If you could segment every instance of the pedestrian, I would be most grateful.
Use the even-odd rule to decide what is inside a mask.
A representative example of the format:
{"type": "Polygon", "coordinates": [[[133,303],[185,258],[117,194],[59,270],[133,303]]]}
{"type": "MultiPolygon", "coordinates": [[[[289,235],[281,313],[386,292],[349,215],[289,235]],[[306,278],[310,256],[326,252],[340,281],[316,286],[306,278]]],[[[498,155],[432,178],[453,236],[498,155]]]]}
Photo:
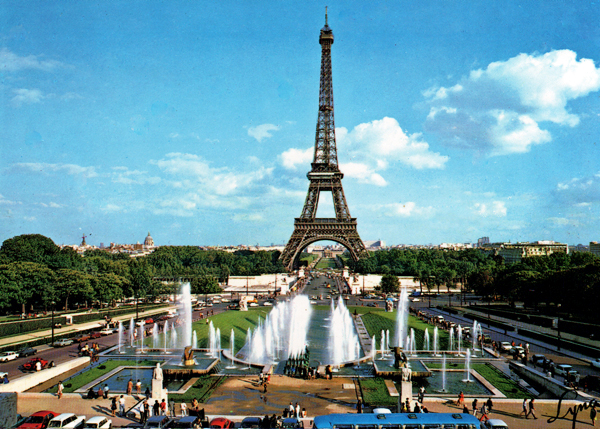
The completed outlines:
{"type": "Polygon", "coordinates": [[[463,405],[464,406],[465,404],[464,399],[464,395],[463,391],[460,391],[457,402],[457,406],[463,405]]]}
{"type": "Polygon", "coordinates": [[[492,412],[493,404],[491,397],[486,401],[487,413],[490,414],[492,412]]]}
{"type": "Polygon", "coordinates": [[[147,400],[145,399],[143,403],[143,406],[141,414],[141,423],[145,423],[147,421],[149,414],[150,410],[150,406],[147,400]]]}
{"type": "Polygon", "coordinates": [[[263,393],[267,393],[267,383],[265,382],[263,386],[263,393]]]}
{"type": "Polygon", "coordinates": [[[4,376],[2,382],[3,384],[7,384],[9,383],[8,374],[4,374],[4,376]]]}
{"type": "Polygon", "coordinates": [[[155,404],[154,402],[152,409],[153,412],[153,416],[158,416],[160,412],[160,405],[158,401],[159,400],[155,400],[155,404]]]}
{"type": "Polygon", "coordinates": [[[187,416],[187,406],[185,402],[182,402],[180,408],[181,406],[181,415],[183,416],[187,416]]]}
{"type": "Polygon", "coordinates": [[[107,399],[108,397],[110,388],[109,388],[108,384],[105,384],[104,387],[103,391],[104,393],[104,399],[107,399]]]}
{"type": "Polygon", "coordinates": [[[35,364],[35,370],[38,372],[42,370],[42,366],[40,361],[38,359],[35,364]]]}
{"type": "Polygon", "coordinates": [[[477,408],[478,406],[477,401],[478,403],[477,399],[475,399],[472,401],[472,405],[473,415],[476,416],[478,411],[477,408]]]}
{"type": "Polygon", "coordinates": [[[167,411],[167,405],[164,398],[161,402],[160,405],[160,415],[166,415],[167,411]]]}
{"type": "Polygon", "coordinates": [[[466,407],[466,403],[463,407],[463,413],[466,414],[470,414],[470,412],[467,406],[466,407]]]}
{"type": "Polygon", "coordinates": [[[527,419],[530,414],[533,415],[534,419],[537,419],[537,415],[536,417],[535,412],[534,398],[532,398],[529,403],[529,409],[525,419],[527,419]]]}
{"type": "Polygon", "coordinates": [[[141,387],[142,389],[141,381],[138,379],[136,383],[136,392],[139,396],[141,393],[141,387]]]}
{"type": "Polygon", "coordinates": [[[171,417],[175,417],[175,403],[174,401],[170,401],[172,402],[168,403],[170,415],[171,417]]]}
{"type": "Polygon", "coordinates": [[[409,398],[406,398],[405,403],[406,412],[409,413],[411,412],[410,403],[409,398]]]}
{"type": "Polygon", "coordinates": [[[98,388],[97,397],[98,398],[104,398],[104,393],[101,386],[98,388]]]}
{"type": "Polygon", "coordinates": [[[482,423],[485,418],[485,421],[489,420],[489,418],[487,415],[488,410],[487,409],[487,405],[484,403],[481,408],[481,416],[479,420],[482,423]]]}
{"type": "Polygon", "coordinates": [[[57,395],[58,399],[61,399],[63,394],[64,387],[61,380],[60,382],[59,380],[57,391],[57,395]]]}
{"type": "Polygon", "coordinates": [[[359,398],[357,402],[356,409],[357,407],[357,413],[360,414],[362,413],[362,400],[359,398]]]}
{"type": "Polygon", "coordinates": [[[298,402],[297,404],[296,402],[295,413],[294,417],[299,418],[300,414],[301,408],[298,402]]]}
{"type": "Polygon", "coordinates": [[[592,425],[595,426],[595,422],[597,417],[597,411],[595,405],[592,405],[591,409],[590,410],[590,418],[592,422],[592,425]]]}
{"type": "Polygon", "coordinates": [[[110,409],[113,417],[117,416],[115,415],[117,408],[117,398],[116,396],[112,398],[111,405],[110,409]]]}
{"type": "Polygon", "coordinates": [[[425,387],[423,386],[421,386],[419,390],[418,397],[418,402],[423,403],[425,391],[425,387]]]}
{"type": "Polygon", "coordinates": [[[133,386],[133,382],[130,378],[127,384],[126,393],[127,395],[131,395],[133,386]]]}
{"type": "Polygon", "coordinates": [[[288,416],[291,417],[289,418],[294,417],[294,407],[292,402],[290,402],[288,409],[288,416]]]}
{"type": "Polygon", "coordinates": [[[418,400],[416,403],[415,401],[415,407],[414,405],[413,413],[420,413],[421,411],[418,400]]]}
{"type": "Polygon", "coordinates": [[[120,395],[119,402],[119,408],[120,414],[123,418],[125,415],[125,400],[124,395],[120,395]]]}
{"type": "Polygon", "coordinates": [[[519,418],[522,415],[527,416],[528,409],[527,404],[527,399],[523,399],[522,406],[522,410],[520,414],[519,413],[519,418]]]}

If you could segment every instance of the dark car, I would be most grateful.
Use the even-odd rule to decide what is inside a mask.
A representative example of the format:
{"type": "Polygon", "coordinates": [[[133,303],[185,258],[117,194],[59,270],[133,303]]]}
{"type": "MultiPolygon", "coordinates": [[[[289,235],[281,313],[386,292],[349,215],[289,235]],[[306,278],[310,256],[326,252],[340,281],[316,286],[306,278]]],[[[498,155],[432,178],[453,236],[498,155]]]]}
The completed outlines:
{"type": "Polygon", "coordinates": [[[169,417],[165,416],[153,416],[148,418],[148,419],[143,427],[144,428],[167,428],[171,420],[169,417]]]}
{"type": "Polygon", "coordinates": [[[201,420],[196,416],[185,416],[172,421],[169,425],[168,428],[199,428],[201,425],[201,420]]]}
{"type": "Polygon", "coordinates": [[[38,411],[33,414],[25,419],[16,429],[44,429],[48,426],[48,422],[53,418],[60,414],[50,411],[38,411]]]}
{"type": "Polygon", "coordinates": [[[259,428],[261,427],[261,423],[262,421],[260,417],[247,417],[242,420],[242,422],[240,428],[244,429],[259,428]]]}
{"type": "Polygon", "coordinates": [[[586,389],[593,390],[597,392],[600,392],[600,376],[594,375],[587,375],[580,380],[580,386],[584,386],[586,389]]]}
{"type": "Polygon", "coordinates": [[[34,355],[37,353],[37,349],[30,347],[24,347],[18,351],[18,357],[24,357],[34,355]]]}

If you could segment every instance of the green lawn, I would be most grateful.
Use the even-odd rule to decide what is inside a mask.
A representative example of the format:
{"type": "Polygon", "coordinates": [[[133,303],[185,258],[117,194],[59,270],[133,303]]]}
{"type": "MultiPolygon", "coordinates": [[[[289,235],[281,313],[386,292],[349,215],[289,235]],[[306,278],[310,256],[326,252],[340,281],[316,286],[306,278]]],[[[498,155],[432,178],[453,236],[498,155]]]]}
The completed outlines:
{"type": "Polygon", "coordinates": [[[508,399],[522,399],[527,398],[529,399],[533,397],[530,393],[521,388],[515,381],[509,378],[501,371],[488,363],[485,364],[475,364],[471,367],[480,374],[494,386],[504,394],[508,399]]]}
{"type": "Polygon", "coordinates": [[[398,399],[389,395],[388,391],[383,378],[378,377],[374,378],[359,378],[360,387],[365,405],[372,407],[396,407],[398,399]]]}
{"type": "Polygon", "coordinates": [[[218,376],[214,377],[208,376],[203,376],[191,387],[183,394],[169,394],[169,400],[177,402],[183,402],[190,403],[195,398],[201,403],[203,403],[210,398],[210,396],[215,389],[226,380],[226,377],[218,376]]]}
{"type": "MultiPolygon", "coordinates": [[[[64,393],[71,393],[82,387],[105,374],[120,366],[156,366],[157,361],[150,361],[146,360],[142,361],[128,360],[107,360],[101,364],[86,371],[64,382],[64,393]]],[[[54,386],[47,392],[56,393],[58,387],[54,386]]]]}
{"type": "Polygon", "coordinates": [[[337,268],[337,265],[335,259],[331,258],[322,258],[317,264],[315,268],[315,269],[320,270],[328,268],[337,268]]]}

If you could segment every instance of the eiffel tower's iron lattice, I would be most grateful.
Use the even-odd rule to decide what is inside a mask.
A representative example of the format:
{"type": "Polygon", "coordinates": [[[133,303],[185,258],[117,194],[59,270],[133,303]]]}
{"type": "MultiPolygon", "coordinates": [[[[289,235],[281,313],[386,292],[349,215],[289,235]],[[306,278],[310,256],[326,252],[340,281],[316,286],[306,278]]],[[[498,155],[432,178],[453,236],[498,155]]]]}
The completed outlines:
{"type": "Polygon", "coordinates": [[[334,111],[331,66],[331,46],[334,40],[333,32],[328,25],[326,12],[325,25],[320,32],[319,42],[322,48],[320,82],[319,106],[314,155],[311,171],[307,175],[310,182],[306,200],[300,217],[295,219],[294,226],[294,231],[281,256],[284,266],[290,271],[298,267],[300,252],[311,243],[322,240],[329,240],[337,242],[346,247],[355,261],[367,254],[365,247],[358,233],[356,218],[351,217],[341,182],[344,174],[339,171],[335,135],[334,111]],[[315,218],[321,191],[331,192],[335,211],[335,218],[315,218]]]}

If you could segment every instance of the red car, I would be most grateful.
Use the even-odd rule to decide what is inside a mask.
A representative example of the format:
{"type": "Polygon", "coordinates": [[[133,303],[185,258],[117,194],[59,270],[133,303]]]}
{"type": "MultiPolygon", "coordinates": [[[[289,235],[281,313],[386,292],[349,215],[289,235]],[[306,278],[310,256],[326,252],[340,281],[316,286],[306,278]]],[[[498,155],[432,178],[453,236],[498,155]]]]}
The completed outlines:
{"type": "Polygon", "coordinates": [[[90,335],[90,339],[96,339],[101,337],[103,335],[98,331],[94,331],[89,334],[90,335]]]}
{"type": "Polygon", "coordinates": [[[234,423],[228,419],[221,417],[217,417],[210,421],[210,428],[213,429],[227,429],[234,428],[234,423]]]}
{"type": "Polygon", "coordinates": [[[40,361],[41,367],[41,369],[44,369],[48,367],[53,367],[54,365],[54,361],[48,361],[38,357],[39,358],[34,358],[27,362],[22,365],[22,369],[25,371],[35,371],[36,369],[36,363],[40,361]]]}
{"type": "Polygon", "coordinates": [[[145,324],[153,324],[154,322],[155,321],[151,318],[149,318],[145,320],[145,324]]]}
{"type": "Polygon", "coordinates": [[[48,426],[48,422],[53,418],[60,414],[50,411],[38,411],[25,419],[22,424],[17,427],[17,429],[44,429],[48,426]]]}

